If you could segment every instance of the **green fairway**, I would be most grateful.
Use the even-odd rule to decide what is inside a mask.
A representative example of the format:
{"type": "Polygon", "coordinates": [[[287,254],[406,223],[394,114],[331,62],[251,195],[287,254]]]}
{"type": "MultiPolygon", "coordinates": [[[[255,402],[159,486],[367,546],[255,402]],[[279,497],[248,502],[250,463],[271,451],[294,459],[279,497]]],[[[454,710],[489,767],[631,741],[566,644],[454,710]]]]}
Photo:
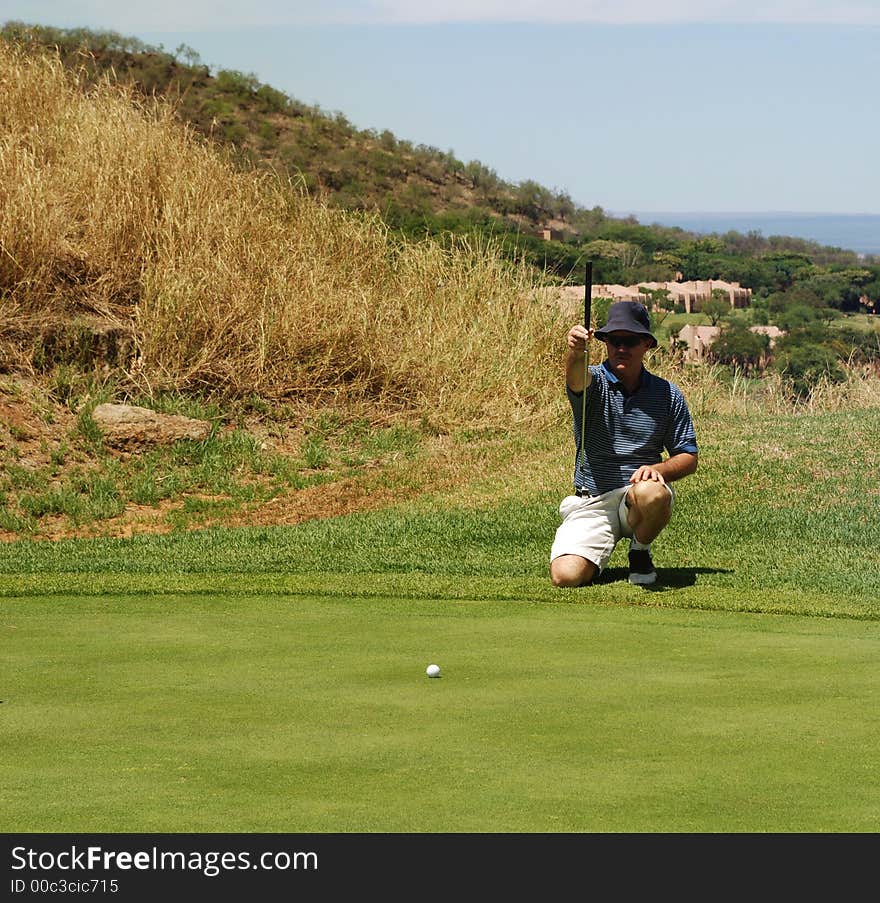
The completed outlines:
{"type": "Polygon", "coordinates": [[[3,600],[2,807],[4,831],[138,832],[783,831],[876,831],[880,826],[880,781],[876,767],[880,704],[878,622],[588,605],[262,595],[54,596],[3,600]],[[424,667],[435,660],[444,668],[440,680],[427,679],[424,667]]]}

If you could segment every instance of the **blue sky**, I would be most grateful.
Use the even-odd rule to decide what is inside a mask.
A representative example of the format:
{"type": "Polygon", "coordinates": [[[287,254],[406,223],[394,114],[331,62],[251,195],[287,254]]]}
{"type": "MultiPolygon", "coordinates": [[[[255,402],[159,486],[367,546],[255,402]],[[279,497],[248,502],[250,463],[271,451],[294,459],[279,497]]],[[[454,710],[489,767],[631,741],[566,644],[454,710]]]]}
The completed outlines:
{"type": "Polygon", "coordinates": [[[185,42],[211,67],[242,70],[302,101],[342,113],[359,128],[389,129],[401,138],[451,151],[463,161],[478,159],[509,181],[533,180],[568,193],[579,204],[618,213],[656,211],[795,211],[880,214],[880,113],[880,0],[541,0],[339,0],[249,3],[155,0],[149,3],[101,0],[0,0],[0,19],[117,31],[172,50],[185,42]]]}

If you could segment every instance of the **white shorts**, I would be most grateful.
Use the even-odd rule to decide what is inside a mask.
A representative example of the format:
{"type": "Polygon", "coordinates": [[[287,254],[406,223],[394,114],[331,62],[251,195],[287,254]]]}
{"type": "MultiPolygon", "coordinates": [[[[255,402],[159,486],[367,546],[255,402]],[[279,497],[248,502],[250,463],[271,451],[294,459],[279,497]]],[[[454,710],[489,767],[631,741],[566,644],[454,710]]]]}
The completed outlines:
{"type": "MultiPolygon", "coordinates": [[[[626,495],[631,486],[627,485],[593,497],[566,496],[560,504],[559,511],[562,521],[556,532],[550,555],[551,561],[560,556],[570,554],[581,556],[596,565],[599,574],[605,568],[619,539],[633,535],[627,516],[626,495]]],[[[674,491],[670,485],[666,485],[674,500],[674,491]]]]}

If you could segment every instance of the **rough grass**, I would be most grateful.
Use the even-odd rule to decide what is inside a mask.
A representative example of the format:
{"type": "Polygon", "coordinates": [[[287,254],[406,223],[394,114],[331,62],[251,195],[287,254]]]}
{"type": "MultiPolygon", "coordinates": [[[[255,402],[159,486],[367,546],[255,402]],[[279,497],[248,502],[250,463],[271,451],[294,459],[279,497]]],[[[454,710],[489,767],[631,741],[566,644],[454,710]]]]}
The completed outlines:
{"type": "Polygon", "coordinates": [[[603,580],[590,590],[558,591],[547,584],[547,554],[557,522],[556,508],[571,481],[568,431],[562,424],[528,447],[509,439],[470,462],[470,479],[393,502],[393,493],[383,510],[308,521],[295,526],[216,529],[163,536],[83,541],[11,543],[0,549],[0,571],[10,576],[5,592],[49,590],[183,592],[192,587],[236,592],[259,587],[275,592],[341,587],[341,593],[373,595],[393,589],[397,594],[543,600],[560,599],[805,614],[874,619],[880,616],[880,556],[872,531],[880,498],[866,463],[880,428],[880,409],[772,416],[764,413],[704,419],[700,427],[701,461],[699,471],[679,484],[675,517],[653,547],[661,578],[656,590],[646,593],[625,583],[625,549],[619,547],[603,580]]]}
{"type": "MultiPolygon", "coordinates": [[[[567,405],[561,391],[561,362],[558,358],[545,376],[546,385],[555,387],[555,398],[531,420],[502,426],[478,420],[444,433],[406,415],[378,417],[375,407],[335,405],[316,409],[250,397],[235,406],[184,393],[126,394],[115,380],[106,382],[60,367],[45,386],[0,379],[0,536],[45,538],[75,535],[129,535],[133,532],[198,526],[283,523],[382,506],[442,489],[445,499],[481,499],[487,504],[522,485],[556,494],[569,478],[571,442],[567,405]],[[207,443],[178,443],[175,447],[122,455],[105,448],[89,411],[105,400],[131,400],[162,411],[207,419],[215,423],[216,433],[207,443]],[[322,496],[302,489],[325,484],[322,496]]],[[[805,454],[820,446],[826,460],[844,459],[847,451],[817,437],[827,433],[830,415],[841,415],[846,432],[858,438],[880,404],[877,375],[852,373],[844,384],[820,383],[806,399],[792,399],[779,379],[744,380],[719,368],[682,365],[656,354],[648,366],[682,385],[698,425],[705,455],[721,436],[749,458],[750,431],[790,432],[803,436],[805,454]]],[[[870,456],[871,450],[857,443],[859,454],[870,456]]]]}

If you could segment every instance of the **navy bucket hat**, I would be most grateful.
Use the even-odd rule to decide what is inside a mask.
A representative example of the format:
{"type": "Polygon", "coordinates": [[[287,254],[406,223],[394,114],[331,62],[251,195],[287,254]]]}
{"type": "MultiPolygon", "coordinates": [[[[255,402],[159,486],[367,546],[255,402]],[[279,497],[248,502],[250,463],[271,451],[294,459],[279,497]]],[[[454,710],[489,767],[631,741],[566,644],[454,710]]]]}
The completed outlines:
{"type": "Polygon", "coordinates": [[[658,343],[651,331],[649,314],[645,306],[638,302],[632,301],[619,301],[610,306],[606,324],[600,329],[595,332],[595,336],[603,340],[608,334],[619,331],[632,333],[646,336],[651,339],[651,347],[656,347],[658,343]]]}

